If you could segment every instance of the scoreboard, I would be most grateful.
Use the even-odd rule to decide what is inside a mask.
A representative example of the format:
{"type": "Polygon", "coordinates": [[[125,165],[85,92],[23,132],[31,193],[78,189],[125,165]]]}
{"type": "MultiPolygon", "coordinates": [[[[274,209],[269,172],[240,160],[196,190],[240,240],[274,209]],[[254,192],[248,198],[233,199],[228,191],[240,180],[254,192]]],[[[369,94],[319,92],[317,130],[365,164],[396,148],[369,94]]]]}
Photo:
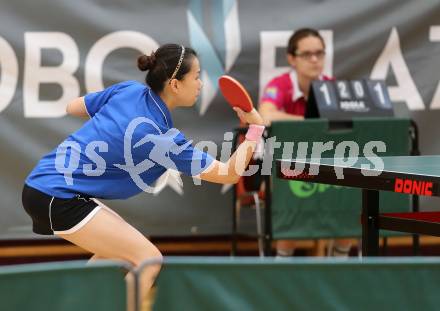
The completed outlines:
{"type": "Polygon", "coordinates": [[[357,79],[359,80],[336,80],[328,81],[316,80],[312,82],[306,113],[306,118],[327,118],[331,120],[348,120],[355,117],[389,117],[394,115],[393,107],[384,80],[357,79]]]}

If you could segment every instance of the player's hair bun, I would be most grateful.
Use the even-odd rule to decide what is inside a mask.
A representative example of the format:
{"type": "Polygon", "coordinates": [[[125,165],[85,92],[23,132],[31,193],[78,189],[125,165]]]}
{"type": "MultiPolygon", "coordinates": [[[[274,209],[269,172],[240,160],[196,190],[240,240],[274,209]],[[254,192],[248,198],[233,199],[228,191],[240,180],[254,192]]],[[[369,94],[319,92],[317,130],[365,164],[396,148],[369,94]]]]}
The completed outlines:
{"type": "Polygon", "coordinates": [[[145,54],[138,57],[137,62],[138,67],[141,71],[145,71],[150,70],[156,65],[156,58],[154,52],[149,56],[145,55],[145,54]]]}

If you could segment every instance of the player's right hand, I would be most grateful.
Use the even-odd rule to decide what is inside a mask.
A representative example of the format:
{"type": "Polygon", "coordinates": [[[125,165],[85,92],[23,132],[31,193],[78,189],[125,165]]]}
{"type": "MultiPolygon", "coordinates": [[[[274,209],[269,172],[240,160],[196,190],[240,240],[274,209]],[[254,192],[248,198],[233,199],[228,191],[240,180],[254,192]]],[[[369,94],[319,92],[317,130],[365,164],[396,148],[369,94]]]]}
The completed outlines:
{"type": "Polygon", "coordinates": [[[237,107],[232,108],[237,114],[237,115],[242,122],[250,124],[263,125],[265,125],[263,120],[261,116],[255,108],[253,108],[250,112],[246,112],[241,109],[237,107]]]}

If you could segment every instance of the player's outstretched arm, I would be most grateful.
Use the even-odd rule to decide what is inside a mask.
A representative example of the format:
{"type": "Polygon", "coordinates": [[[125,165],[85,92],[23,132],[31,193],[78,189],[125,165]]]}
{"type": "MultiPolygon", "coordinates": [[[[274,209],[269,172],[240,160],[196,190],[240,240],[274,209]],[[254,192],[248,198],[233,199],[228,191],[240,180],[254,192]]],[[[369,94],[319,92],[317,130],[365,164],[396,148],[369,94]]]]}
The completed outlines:
{"type": "Polygon", "coordinates": [[[73,100],[67,105],[66,110],[67,114],[78,117],[85,118],[89,118],[89,115],[87,111],[85,106],[84,97],[80,97],[73,100]]]}
{"type": "Polygon", "coordinates": [[[237,183],[239,179],[247,168],[257,144],[261,137],[264,130],[264,126],[263,120],[259,114],[255,109],[248,113],[244,112],[239,108],[234,108],[241,121],[250,124],[249,129],[244,142],[240,144],[236,151],[231,156],[228,161],[224,162],[218,161],[214,161],[209,168],[200,174],[200,178],[203,180],[216,183],[229,184],[237,183]]]}
{"type": "Polygon", "coordinates": [[[245,140],[237,149],[227,162],[223,162],[215,160],[210,166],[210,167],[200,174],[200,178],[203,180],[216,183],[227,184],[232,184],[237,183],[239,179],[245,171],[255,149],[258,142],[245,140]]]}

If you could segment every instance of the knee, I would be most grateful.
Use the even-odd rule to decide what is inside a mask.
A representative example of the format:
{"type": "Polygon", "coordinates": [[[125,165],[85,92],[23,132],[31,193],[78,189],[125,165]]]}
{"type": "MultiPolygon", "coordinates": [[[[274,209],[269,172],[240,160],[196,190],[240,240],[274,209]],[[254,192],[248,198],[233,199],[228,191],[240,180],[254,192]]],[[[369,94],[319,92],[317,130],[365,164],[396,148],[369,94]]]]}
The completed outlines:
{"type": "Polygon", "coordinates": [[[160,272],[162,266],[163,260],[163,256],[161,252],[156,248],[156,250],[153,255],[148,259],[154,260],[154,264],[151,265],[151,271],[152,269],[154,273],[157,274],[160,272]]]}
{"type": "Polygon", "coordinates": [[[157,270],[160,270],[161,266],[162,266],[163,256],[159,249],[154,246],[149,246],[137,254],[133,262],[135,266],[139,266],[143,263],[148,261],[152,261],[155,263],[151,266],[155,266],[157,270]]]}
{"type": "Polygon", "coordinates": [[[149,251],[137,265],[138,267],[142,265],[143,262],[143,267],[142,269],[145,274],[146,277],[155,279],[161,271],[163,259],[163,256],[160,251],[156,248],[153,252],[149,251]]]}
{"type": "Polygon", "coordinates": [[[161,252],[156,248],[155,247],[155,251],[151,258],[152,260],[153,258],[155,263],[151,266],[151,268],[157,275],[160,271],[162,266],[163,260],[163,256],[161,252]]]}
{"type": "Polygon", "coordinates": [[[162,265],[163,257],[162,253],[160,251],[157,247],[152,247],[154,248],[150,248],[147,253],[145,259],[149,259],[154,260],[154,261],[159,263],[160,267],[162,265]]]}

